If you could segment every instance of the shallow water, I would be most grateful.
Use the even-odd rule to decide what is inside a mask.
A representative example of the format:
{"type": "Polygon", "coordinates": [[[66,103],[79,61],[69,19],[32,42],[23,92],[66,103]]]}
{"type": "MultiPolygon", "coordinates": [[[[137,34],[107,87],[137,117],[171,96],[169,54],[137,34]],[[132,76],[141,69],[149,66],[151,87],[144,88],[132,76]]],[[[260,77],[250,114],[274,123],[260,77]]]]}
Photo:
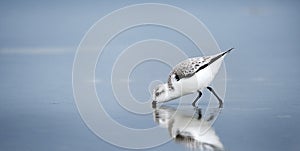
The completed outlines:
{"type": "MultiPolygon", "coordinates": [[[[138,115],[127,111],[118,104],[111,90],[111,82],[105,78],[110,77],[112,66],[116,57],[127,47],[134,42],[145,39],[154,38],[163,39],[175,44],[189,56],[197,56],[202,55],[194,45],[181,35],[170,30],[157,27],[140,27],[127,31],[110,43],[100,58],[96,70],[96,88],[102,104],[113,119],[123,125],[133,128],[143,129],[158,126],[162,128],[166,137],[174,136],[181,125],[174,128],[170,122],[164,124],[160,121],[174,120],[173,124],[188,119],[192,119],[195,128],[196,123],[206,121],[214,121],[210,130],[212,139],[193,139],[185,136],[197,135],[192,128],[178,136],[177,140],[173,139],[167,143],[147,150],[201,150],[205,145],[209,149],[214,143],[220,149],[235,151],[251,151],[255,150],[260,151],[271,150],[276,151],[289,150],[294,151],[299,150],[300,133],[299,129],[300,101],[300,79],[299,61],[300,52],[299,39],[300,33],[298,28],[300,24],[299,13],[299,2],[293,1],[289,3],[268,1],[243,4],[234,1],[217,5],[190,4],[179,2],[172,3],[189,11],[202,20],[212,33],[223,50],[233,47],[237,48],[225,60],[227,72],[227,82],[224,109],[212,108],[207,110],[213,110],[211,114],[202,114],[207,108],[210,92],[205,89],[196,110],[190,105],[196,95],[185,96],[182,109],[172,117],[164,116],[173,113],[174,109],[180,104],[178,100],[173,101],[153,109],[154,114],[138,115]],[[168,127],[173,127],[174,131],[169,132],[168,127]],[[199,111],[203,111],[200,119],[199,111]],[[216,112],[218,116],[211,118],[216,112]]],[[[72,51],[55,54],[35,54],[24,52],[0,53],[0,150],[6,151],[21,150],[50,150],[91,150],[129,150],[112,145],[97,137],[83,122],[76,107],[72,90],[72,66],[75,53],[75,49],[87,28],[81,31],[72,23],[78,35],[72,51]]],[[[130,77],[130,88],[135,98],[143,103],[150,99],[149,86],[153,80],[165,81],[171,67],[159,62],[147,62],[134,69],[130,77]],[[159,72],[149,73],[149,69],[154,69],[159,72]]],[[[54,36],[60,42],[71,37],[61,38],[54,36]]],[[[121,4],[117,6],[111,7],[112,10],[127,4],[121,4]]],[[[6,42],[1,41],[1,48],[6,46],[6,42]]],[[[92,24],[99,16],[88,21],[92,24]]],[[[33,36],[25,35],[26,39],[33,36]]],[[[66,12],[64,7],[60,12],[66,12]]],[[[99,14],[105,15],[109,11],[99,14]]],[[[7,23],[6,19],[0,23],[7,23]]],[[[78,20],[76,14],[74,20],[78,20]]],[[[13,41],[9,43],[14,43],[19,40],[13,41]]],[[[95,10],[99,10],[98,6],[95,10]]]]}
{"type": "MultiPolygon", "coordinates": [[[[3,73],[1,81],[1,103],[0,107],[1,131],[0,141],[2,150],[81,150],[85,149],[94,150],[104,149],[109,150],[125,150],[109,144],[100,139],[91,132],[84,124],[79,115],[73,99],[71,86],[70,75],[72,63],[72,57],[66,56],[60,56],[52,57],[44,56],[38,59],[33,62],[31,57],[17,56],[6,56],[1,58],[1,73],[3,73]]],[[[251,80],[233,79],[228,81],[224,107],[214,123],[212,128],[222,144],[225,150],[297,150],[299,147],[300,133],[298,129],[300,110],[299,95],[298,91],[299,85],[285,78],[279,77],[272,79],[255,79],[251,80]]],[[[117,103],[113,101],[105,101],[103,104],[112,117],[121,124],[134,128],[148,128],[160,125],[153,118],[153,114],[141,116],[133,114],[119,107],[117,103]]],[[[171,141],[163,145],[148,150],[188,150],[191,148],[179,141],[171,141]]],[[[202,111],[206,109],[210,92],[205,90],[198,106],[202,111]]],[[[188,100],[183,102],[186,108],[181,111],[192,116],[195,111],[190,104],[192,102],[188,100]]],[[[165,104],[167,109],[175,108],[180,104],[176,100],[165,104]]],[[[194,98],[196,95],[189,95],[188,99],[194,98]]],[[[147,92],[144,97],[148,97],[151,95],[147,92]]],[[[230,70],[234,68],[227,65],[230,70]]],[[[168,129],[164,130],[168,135],[168,129]]],[[[229,71],[229,75],[234,74],[229,71]]]]}

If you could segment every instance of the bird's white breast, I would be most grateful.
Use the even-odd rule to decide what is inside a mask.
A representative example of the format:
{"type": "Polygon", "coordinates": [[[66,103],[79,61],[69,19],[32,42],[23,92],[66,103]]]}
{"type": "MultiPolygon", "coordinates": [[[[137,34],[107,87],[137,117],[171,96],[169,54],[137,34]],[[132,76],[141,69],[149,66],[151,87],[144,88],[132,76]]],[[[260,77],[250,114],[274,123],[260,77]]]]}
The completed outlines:
{"type": "Polygon", "coordinates": [[[214,77],[212,73],[212,71],[210,67],[209,66],[201,70],[195,74],[191,77],[187,78],[184,78],[180,80],[180,83],[182,90],[181,89],[182,94],[186,94],[193,93],[206,87],[211,83],[214,77]]]}

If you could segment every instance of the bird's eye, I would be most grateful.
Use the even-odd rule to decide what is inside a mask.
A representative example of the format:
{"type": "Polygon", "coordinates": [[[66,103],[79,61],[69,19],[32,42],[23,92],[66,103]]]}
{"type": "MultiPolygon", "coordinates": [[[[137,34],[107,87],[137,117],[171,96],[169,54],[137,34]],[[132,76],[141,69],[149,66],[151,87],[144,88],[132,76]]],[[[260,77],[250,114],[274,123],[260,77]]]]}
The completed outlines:
{"type": "Polygon", "coordinates": [[[180,80],[178,75],[176,74],[175,73],[175,78],[178,82],[180,80]]]}

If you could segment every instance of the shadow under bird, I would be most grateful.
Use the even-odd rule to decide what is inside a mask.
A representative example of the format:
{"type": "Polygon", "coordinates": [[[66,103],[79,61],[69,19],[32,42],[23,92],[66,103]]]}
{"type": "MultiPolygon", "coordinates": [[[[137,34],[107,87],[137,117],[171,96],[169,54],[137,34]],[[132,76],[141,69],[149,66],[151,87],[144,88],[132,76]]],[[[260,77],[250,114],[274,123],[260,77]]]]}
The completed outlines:
{"type": "Polygon", "coordinates": [[[225,57],[230,51],[234,49],[234,47],[224,52],[219,53],[215,55],[199,57],[189,58],[181,62],[174,67],[170,74],[168,78],[168,82],[167,83],[156,86],[153,92],[152,97],[153,101],[152,104],[156,106],[156,103],[171,101],[172,100],[180,97],[186,95],[197,92],[198,94],[197,98],[193,101],[192,105],[196,107],[197,100],[201,97],[202,93],[201,91],[206,88],[215,95],[219,102],[219,107],[223,107],[223,103],[222,99],[221,99],[210,85],[213,80],[218,72],[223,61],[225,57]]]}

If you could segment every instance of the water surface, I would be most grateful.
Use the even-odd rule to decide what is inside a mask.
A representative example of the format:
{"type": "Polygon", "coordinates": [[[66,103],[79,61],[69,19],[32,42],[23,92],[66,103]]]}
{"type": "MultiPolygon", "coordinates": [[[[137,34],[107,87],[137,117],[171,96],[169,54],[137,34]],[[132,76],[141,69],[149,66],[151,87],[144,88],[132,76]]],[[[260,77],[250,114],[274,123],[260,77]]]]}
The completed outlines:
{"type": "MultiPolygon", "coordinates": [[[[1,2],[0,43],[1,48],[0,55],[0,150],[6,151],[21,150],[92,150],[129,150],[114,146],[100,139],[89,130],[81,119],[75,104],[72,92],[72,65],[76,48],[85,31],[97,20],[111,11],[129,4],[124,2],[109,4],[99,2],[95,5],[83,3],[82,5],[77,4],[63,3],[57,7],[58,3],[38,3],[29,1],[27,5],[17,5],[13,3],[1,2]],[[44,48],[62,47],[70,48],[54,53],[44,48]],[[36,50],[40,47],[41,53],[34,53],[30,48],[36,50]],[[77,14],[78,10],[86,10],[81,12],[85,14],[77,14]],[[53,24],[53,20],[60,24],[53,24]]],[[[300,95],[299,44],[300,31],[299,2],[295,1],[282,2],[276,1],[256,1],[244,3],[231,1],[217,3],[211,2],[196,2],[188,3],[176,1],[163,3],[171,4],[187,10],[202,20],[212,33],[222,49],[237,48],[225,60],[227,72],[227,86],[224,107],[216,119],[211,129],[218,146],[227,150],[259,151],[270,150],[276,151],[287,150],[295,151],[299,150],[300,133],[299,129],[300,119],[300,95]]],[[[122,50],[134,42],[145,39],[154,38],[163,39],[175,44],[189,56],[197,56],[202,55],[192,42],[181,35],[171,30],[158,27],[141,27],[125,32],[108,45],[100,59],[96,69],[96,86],[99,97],[103,98],[103,105],[112,118],[120,123],[133,128],[146,128],[163,125],[155,113],[141,116],[130,113],[119,106],[111,90],[110,80],[104,79],[110,75],[113,63],[122,50]]],[[[145,102],[150,98],[149,85],[153,80],[166,80],[171,68],[158,62],[148,62],[137,67],[130,77],[130,87],[134,96],[141,102],[145,102]],[[149,72],[149,69],[155,69],[160,72],[149,72]]],[[[191,135],[191,132],[184,132],[178,139],[148,150],[190,150],[189,144],[197,139],[184,139],[183,134],[191,135]]],[[[197,120],[198,114],[194,115],[195,111],[189,104],[196,95],[186,96],[185,107],[181,113],[197,120]]],[[[180,104],[175,100],[164,105],[158,112],[170,112],[180,104]]],[[[209,91],[205,91],[198,107],[204,111],[208,106],[209,91]]],[[[173,136],[175,131],[168,133],[168,125],[165,129],[166,134],[173,136]]]]}

